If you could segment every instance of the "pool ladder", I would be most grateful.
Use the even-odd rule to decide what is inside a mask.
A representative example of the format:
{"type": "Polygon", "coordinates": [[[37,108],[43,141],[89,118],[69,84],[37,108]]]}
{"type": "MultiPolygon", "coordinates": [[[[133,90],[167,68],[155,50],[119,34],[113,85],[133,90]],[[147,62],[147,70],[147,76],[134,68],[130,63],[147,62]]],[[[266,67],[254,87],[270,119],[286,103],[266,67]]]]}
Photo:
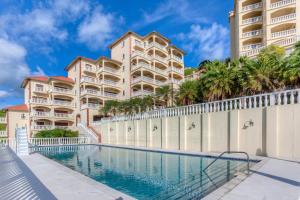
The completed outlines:
{"type": "Polygon", "coordinates": [[[247,175],[251,174],[250,173],[250,163],[249,154],[247,152],[239,151],[225,151],[223,152],[213,161],[206,167],[203,170],[204,172],[212,165],[218,160],[221,159],[224,154],[242,154],[246,155],[247,161],[247,175]]]}

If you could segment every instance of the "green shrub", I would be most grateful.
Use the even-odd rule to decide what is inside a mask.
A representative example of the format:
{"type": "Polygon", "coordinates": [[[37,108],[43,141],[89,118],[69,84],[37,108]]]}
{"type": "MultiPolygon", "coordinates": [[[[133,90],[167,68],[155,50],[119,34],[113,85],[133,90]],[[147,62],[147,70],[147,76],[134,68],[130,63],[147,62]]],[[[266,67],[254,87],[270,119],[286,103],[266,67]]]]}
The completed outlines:
{"type": "Polygon", "coordinates": [[[36,133],[34,137],[39,138],[48,138],[65,137],[78,137],[78,133],[79,132],[75,131],[60,129],[54,129],[52,130],[44,130],[37,133],[36,133]]]}
{"type": "Polygon", "coordinates": [[[4,124],[0,124],[0,131],[2,131],[6,130],[6,125],[4,124]]]}
{"type": "Polygon", "coordinates": [[[2,110],[0,110],[0,117],[5,117],[6,116],[6,112],[2,110]]]}

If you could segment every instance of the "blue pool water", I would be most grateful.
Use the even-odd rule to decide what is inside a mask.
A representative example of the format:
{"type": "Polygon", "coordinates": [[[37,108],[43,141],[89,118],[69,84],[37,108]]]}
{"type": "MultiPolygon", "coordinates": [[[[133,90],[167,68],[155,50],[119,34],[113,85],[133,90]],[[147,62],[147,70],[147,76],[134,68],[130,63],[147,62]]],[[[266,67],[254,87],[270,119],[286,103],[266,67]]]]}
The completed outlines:
{"type": "Polygon", "coordinates": [[[108,186],[139,199],[200,199],[234,177],[237,171],[245,171],[246,167],[246,162],[241,160],[223,159],[217,161],[204,172],[203,169],[216,158],[195,156],[145,151],[94,145],[80,145],[78,146],[40,147],[36,149],[39,153],[89,177],[108,186]]]}

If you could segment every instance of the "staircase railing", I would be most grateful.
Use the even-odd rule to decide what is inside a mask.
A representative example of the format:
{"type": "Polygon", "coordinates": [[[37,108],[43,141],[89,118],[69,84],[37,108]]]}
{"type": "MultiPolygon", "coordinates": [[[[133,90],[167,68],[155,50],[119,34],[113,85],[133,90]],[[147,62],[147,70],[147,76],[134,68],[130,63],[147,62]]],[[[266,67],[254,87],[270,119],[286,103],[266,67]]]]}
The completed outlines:
{"type": "Polygon", "coordinates": [[[225,154],[244,154],[246,155],[247,163],[247,171],[249,175],[250,171],[250,161],[249,154],[247,152],[239,151],[225,151],[223,152],[213,161],[207,166],[202,170],[205,171],[218,160],[225,154]]]}
{"type": "Polygon", "coordinates": [[[78,126],[79,127],[84,131],[91,137],[96,141],[99,142],[99,138],[97,134],[93,131],[88,128],[85,124],[79,123],[78,126]]]}

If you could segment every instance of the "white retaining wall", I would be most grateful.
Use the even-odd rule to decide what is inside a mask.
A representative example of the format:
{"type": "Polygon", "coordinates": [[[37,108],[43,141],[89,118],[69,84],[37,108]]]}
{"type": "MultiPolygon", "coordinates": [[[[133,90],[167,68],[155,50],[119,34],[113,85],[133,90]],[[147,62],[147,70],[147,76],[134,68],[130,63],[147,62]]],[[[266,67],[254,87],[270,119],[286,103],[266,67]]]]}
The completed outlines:
{"type": "Polygon", "coordinates": [[[173,117],[154,118],[139,120],[135,120],[112,122],[94,125],[94,128],[102,134],[102,143],[144,147],[157,148],[175,150],[207,152],[220,152],[228,150],[245,151],[252,155],[263,155],[280,158],[300,161],[300,104],[294,104],[292,105],[284,105],[272,106],[264,108],[244,109],[228,111],[223,111],[173,117]]]}

